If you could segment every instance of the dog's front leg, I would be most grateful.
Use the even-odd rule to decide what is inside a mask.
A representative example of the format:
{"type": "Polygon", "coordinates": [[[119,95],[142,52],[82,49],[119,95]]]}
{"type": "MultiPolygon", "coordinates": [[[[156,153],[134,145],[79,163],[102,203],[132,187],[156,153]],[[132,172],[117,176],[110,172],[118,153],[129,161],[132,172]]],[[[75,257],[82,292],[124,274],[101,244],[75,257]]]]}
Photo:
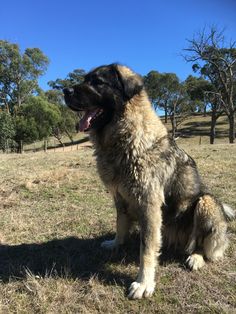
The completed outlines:
{"type": "Polygon", "coordinates": [[[117,193],[117,194],[114,199],[117,212],[116,227],[116,235],[114,239],[112,240],[107,240],[103,242],[102,241],[101,247],[107,249],[111,250],[119,247],[119,245],[122,245],[127,237],[130,226],[130,220],[127,214],[127,204],[123,199],[120,194],[117,193]]]}
{"type": "Polygon", "coordinates": [[[132,299],[140,299],[144,296],[145,297],[149,297],[153,294],[155,287],[155,270],[157,262],[157,259],[161,245],[161,223],[162,221],[160,204],[149,204],[142,214],[140,224],[141,228],[140,237],[140,267],[138,275],[137,280],[131,284],[128,297],[132,299]]]}

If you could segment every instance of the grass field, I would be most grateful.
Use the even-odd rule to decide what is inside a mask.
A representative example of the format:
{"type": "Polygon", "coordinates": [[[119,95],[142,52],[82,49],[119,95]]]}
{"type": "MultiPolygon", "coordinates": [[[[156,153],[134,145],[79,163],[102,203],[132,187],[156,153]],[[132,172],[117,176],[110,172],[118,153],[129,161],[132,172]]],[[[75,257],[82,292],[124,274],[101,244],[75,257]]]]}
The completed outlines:
{"type": "MultiPolygon", "coordinates": [[[[163,254],[157,274],[157,288],[153,297],[147,300],[131,301],[127,299],[127,289],[137,273],[138,267],[139,251],[138,234],[134,233],[127,244],[117,253],[110,253],[100,249],[101,242],[114,236],[115,224],[115,212],[111,198],[99,179],[90,147],[82,147],[77,151],[1,155],[0,168],[0,211],[1,215],[0,226],[0,313],[137,313],[236,313],[236,221],[229,225],[231,243],[224,260],[214,264],[209,264],[198,272],[191,272],[185,268],[182,260],[170,254],[163,254]]],[[[204,180],[219,198],[236,208],[236,146],[227,144],[207,145],[198,145],[198,139],[193,136],[192,141],[180,139],[179,143],[196,161],[204,180]]]]}

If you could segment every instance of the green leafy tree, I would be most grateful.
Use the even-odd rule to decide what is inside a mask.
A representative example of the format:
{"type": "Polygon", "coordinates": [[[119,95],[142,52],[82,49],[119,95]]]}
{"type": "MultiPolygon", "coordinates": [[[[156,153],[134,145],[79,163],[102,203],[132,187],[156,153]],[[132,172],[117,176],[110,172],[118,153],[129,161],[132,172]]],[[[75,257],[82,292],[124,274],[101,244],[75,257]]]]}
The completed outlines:
{"type": "Polygon", "coordinates": [[[156,71],[150,71],[144,78],[144,82],[149,96],[155,108],[159,108],[165,111],[165,122],[167,122],[167,117],[169,117],[171,121],[172,127],[172,135],[174,138],[178,127],[186,118],[191,108],[185,88],[175,73],[160,73],[156,71]]]}
{"type": "Polygon", "coordinates": [[[43,95],[41,96],[46,98],[48,102],[59,105],[65,105],[64,100],[64,96],[62,92],[62,91],[55,89],[56,90],[51,89],[53,90],[49,90],[42,94],[43,95]]]}
{"type": "Polygon", "coordinates": [[[206,100],[206,92],[209,92],[213,90],[213,87],[211,83],[203,78],[204,77],[196,77],[191,75],[190,74],[184,82],[184,86],[185,84],[186,91],[189,97],[192,102],[192,110],[195,112],[203,112],[205,117],[207,108],[208,103],[206,100]]]}
{"type": "Polygon", "coordinates": [[[157,71],[152,70],[145,76],[144,77],[144,83],[149,97],[155,109],[159,108],[163,110],[164,110],[165,116],[165,123],[167,123],[168,116],[167,103],[168,102],[163,101],[163,95],[164,97],[163,90],[164,86],[162,86],[162,79],[163,75],[157,71]]]}
{"type": "Polygon", "coordinates": [[[36,140],[41,140],[48,137],[53,135],[55,129],[60,122],[61,124],[61,113],[57,105],[49,103],[43,98],[38,96],[36,97],[30,97],[27,103],[22,106],[20,111],[16,119],[16,139],[18,142],[22,139],[25,142],[32,142],[36,140]]]}
{"type": "Polygon", "coordinates": [[[10,114],[5,111],[0,111],[0,148],[1,150],[6,151],[8,147],[12,147],[14,144],[15,128],[13,119],[10,114]]]}
{"type": "Polygon", "coordinates": [[[43,53],[39,48],[28,48],[22,53],[18,45],[4,40],[0,40],[0,106],[4,107],[8,112],[15,113],[26,100],[30,96],[38,89],[38,78],[45,73],[49,62],[48,58],[43,53]]]}
{"type": "Polygon", "coordinates": [[[59,90],[55,89],[57,90],[49,90],[45,92],[45,96],[48,102],[52,103],[58,106],[59,109],[61,114],[61,119],[57,126],[55,128],[53,134],[62,145],[61,139],[63,134],[66,134],[73,143],[73,134],[75,131],[75,127],[78,121],[78,117],[76,113],[69,109],[64,103],[64,98],[63,93],[59,90]]]}
{"type": "Polygon", "coordinates": [[[76,84],[80,84],[83,80],[86,73],[83,69],[75,69],[74,71],[69,73],[65,79],[61,79],[59,78],[54,81],[49,81],[48,84],[52,89],[61,90],[62,92],[63,88],[67,88],[72,86],[76,84]]]}
{"type": "Polygon", "coordinates": [[[209,106],[210,108],[211,119],[210,138],[210,144],[214,144],[216,133],[216,127],[217,119],[224,113],[221,101],[217,92],[214,85],[208,80],[206,80],[202,77],[197,78],[190,75],[186,80],[185,83],[187,91],[192,101],[196,103],[200,111],[203,111],[200,109],[204,108],[204,115],[206,115],[206,107],[209,106]]]}
{"type": "Polygon", "coordinates": [[[144,77],[144,81],[145,87],[148,93],[148,95],[151,101],[155,108],[157,108],[158,104],[159,94],[160,94],[159,89],[159,87],[161,75],[158,71],[152,70],[145,76],[144,77]]]}
{"type": "Polygon", "coordinates": [[[15,140],[18,144],[19,147],[21,141],[23,141],[23,143],[31,143],[35,141],[39,140],[39,133],[36,121],[35,120],[33,117],[29,117],[21,115],[19,115],[15,117],[15,128],[16,132],[15,136],[15,140]]]}
{"type": "MultiPolygon", "coordinates": [[[[186,120],[190,113],[192,112],[190,104],[189,98],[186,92],[186,89],[183,83],[180,83],[176,75],[176,79],[171,82],[174,84],[167,85],[164,99],[164,103],[167,109],[168,116],[170,117],[172,128],[172,137],[175,138],[177,130],[181,123],[185,120],[186,120]]],[[[174,79],[174,77],[171,78],[174,79]]]]}
{"type": "MultiPolygon", "coordinates": [[[[57,133],[61,138],[62,134],[66,134],[70,139],[72,143],[73,141],[73,134],[76,130],[76,125],[78,121],[77,115],[68,108],[65,106],[59,106],[59,109],[61,113],[61,118],[60,123],[59,121],[56,131],[57,129],[57,133]]],[[[55,133],[54,131],[54,135],[55,137],[55,133]]]]}

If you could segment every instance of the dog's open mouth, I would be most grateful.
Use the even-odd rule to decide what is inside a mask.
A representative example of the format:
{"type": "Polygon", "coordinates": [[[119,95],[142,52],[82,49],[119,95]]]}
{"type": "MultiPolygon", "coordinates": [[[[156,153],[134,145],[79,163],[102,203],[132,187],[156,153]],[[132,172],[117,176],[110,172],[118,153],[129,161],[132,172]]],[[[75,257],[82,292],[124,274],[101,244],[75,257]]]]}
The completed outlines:
{"type": "Polygon", "coordinates": [[[99,108],[91,110],[86,110],[83,116],[79,123],[79,131],[81,132],[85,132],[92,128],[94,124],[97,120],[103,113],[103,109],[99,108]]]}

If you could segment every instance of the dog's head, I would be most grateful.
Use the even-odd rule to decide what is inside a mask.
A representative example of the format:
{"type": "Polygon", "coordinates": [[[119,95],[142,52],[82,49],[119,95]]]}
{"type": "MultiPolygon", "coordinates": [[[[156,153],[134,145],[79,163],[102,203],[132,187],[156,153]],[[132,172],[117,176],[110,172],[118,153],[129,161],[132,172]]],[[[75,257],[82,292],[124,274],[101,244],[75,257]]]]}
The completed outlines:
{"type": "Polygon", "coordinates": [[[116,64],[101,66],[88,73],[85,77],[83,83],[75,85],[71,88],[64,88],[65,103],[74,111],[84,111],[85,113],[82,119],[81,119],[79,127],[80,131],[88,131],[92,129],[100,130],[112,120],[115,114],[117,115],[121,114],[124,110],[126,103],[137,94],[139,94],[143,88],[143,82],[140,76],[134,73],[127,67],[116,64]]]}

